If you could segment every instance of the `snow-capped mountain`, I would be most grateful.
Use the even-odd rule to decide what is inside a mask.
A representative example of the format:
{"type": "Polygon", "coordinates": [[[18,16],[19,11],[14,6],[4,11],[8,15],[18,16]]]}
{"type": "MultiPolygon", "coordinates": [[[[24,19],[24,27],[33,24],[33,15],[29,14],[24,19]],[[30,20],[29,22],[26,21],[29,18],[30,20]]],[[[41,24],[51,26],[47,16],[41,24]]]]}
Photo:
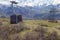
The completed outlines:
{"type": "MultiPolygon", "coordinates": [[[[23,17],[23,19],[48,19],[49,17],[53,17],[50,12],[52,10],[55,8],[55,10],[59,11],[59,12],[55,13],[54,12],[55,19],[60,19],[60,10],[60,5],[59,4],[57,5],[47,5],[49,6],[44,5],[31,7],[32,6],[27,6],[23,7],[19,6],[14,6],[13,10],[14,8],[14,13],[18,14],[21,14],[23,17]]],[[[4,5],[0,4],[0,17],[8,17],[13,14],[12,12],[12,8],[11,5],[4,5]]]]}

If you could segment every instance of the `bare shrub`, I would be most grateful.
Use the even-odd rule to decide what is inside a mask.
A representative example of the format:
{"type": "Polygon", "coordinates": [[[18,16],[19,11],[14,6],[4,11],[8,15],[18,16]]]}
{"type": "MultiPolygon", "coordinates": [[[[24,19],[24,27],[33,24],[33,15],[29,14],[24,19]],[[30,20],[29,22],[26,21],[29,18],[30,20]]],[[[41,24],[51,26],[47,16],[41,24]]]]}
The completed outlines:
{"type": "Polygon", "coordinates": [[[59,37],[59,36],[56,31],[53,32],[48,35],[48,40],[60,40],[59,37]]]}
{"type": "Polygon", "coordinates": [[[24,27],[19,25],[17,25],[13,24],[15,25],[10,25],[9,30],[10,34],[18,33],[22,31],[23,31],[24,27]]]}
{"type": "Polygon", "coordinates": [[[3,40],[8,40],[9,32],[9,31],[8,27],[4,26],[1,26],[0,29],[0,38],[3,40]]]}
{"type": "Polygon", "coordinates": [[[42,26],[38,26],[34,31],[36,32],[45,33],[47,32],[47,28],[42,26]]]}
{"type": "Polygon", "coordinates": [[[20,40],[20,38],[18,36],[14,39],[16,40],[20,40]]]}
{"type": "Polygon", "coordinates": [[[0,22],[0,26],[4,25],[2,24],[4,23],[0,22]]]}
{"type": "Polygon", "coordinates": [[[14,34],[9,36],[9,40],[20,40],[19,34],[14,34]]]}
{"type": "Polygon", "coordinates": [[[30,32],[28,32],[25,36],[26,39],[24,40],[47,40],[46,36],[47,38],[46,34],[47,32],[46,28],[38,26],[32,33],[30,32]]]}
{"type": "Polygon", "coordinates": [[[39,40],[47,40],[46,36],[47,38],[46,34],[47,32],[47,28],[44,26],[39,25],[34,31],[39,33],[39,38],[38,36],[39,40]]]}
{"type": "Polygon", "coordinates": [[[25,39],[23,40],[38,40],[39,34],[35,32],[29,32],[25,34],[25,39]]]}

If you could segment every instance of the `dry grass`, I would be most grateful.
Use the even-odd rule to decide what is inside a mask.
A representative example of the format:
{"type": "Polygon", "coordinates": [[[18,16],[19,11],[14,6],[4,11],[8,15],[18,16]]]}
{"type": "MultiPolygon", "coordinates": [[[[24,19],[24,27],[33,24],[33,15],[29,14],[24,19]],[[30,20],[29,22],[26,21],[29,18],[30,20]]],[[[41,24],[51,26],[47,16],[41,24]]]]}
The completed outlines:
{"type": "Polygon", "coordinates": [[[0,40],[60,40],[59,37],[60,39],[60,28],[59,30],[60,26],[59,28],[60,24],[60,23],[52,23],[47,21],[49,20],[22,20],[24,21],[17,24],[11,24],[9,23],[9,19],[1,19],[0,22],[0,40]]]}

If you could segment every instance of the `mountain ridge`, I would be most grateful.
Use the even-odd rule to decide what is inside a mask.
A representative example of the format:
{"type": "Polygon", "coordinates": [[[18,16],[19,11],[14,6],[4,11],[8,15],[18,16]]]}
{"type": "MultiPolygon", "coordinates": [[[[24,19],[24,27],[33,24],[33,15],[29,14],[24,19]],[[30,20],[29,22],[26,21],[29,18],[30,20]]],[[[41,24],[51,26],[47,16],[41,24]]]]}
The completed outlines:
{"type": "MultiPolygon", "coordinates": [[[[23,16],[23,19],[48,19],[49,14],[51,18],[51,15],[50,15],[51,13],[48,12],[51,11],[54,8],[59,11],[57,14],[55,13],[54,14],[56,14],[55,16],[55,19],[60,19],[60,11],[59,10],[60,10],[60,4],[57,5],[48,5],[47,7],[46,5],[41,5],[41,6],[34,6],[35,7],[25,6],[25,7],[21,7],[21,6],[14,6],[13,10],[14,9],[14,13],[19,14],[23,16]],[[45,17],[44,15],[46,15],[45,17]],[[44,16],[44,17],[43,16],[44,16]]],[[[11,5],[7,6],[7,5],[2,5],[2,4],[0,4],[0,14],[2,17],[10,17],[10,15],[12,15],[13,13],[12,13],[12,8],[11,5]]],[[[53,17],[53,16],[52,17],[53,17]]]]}

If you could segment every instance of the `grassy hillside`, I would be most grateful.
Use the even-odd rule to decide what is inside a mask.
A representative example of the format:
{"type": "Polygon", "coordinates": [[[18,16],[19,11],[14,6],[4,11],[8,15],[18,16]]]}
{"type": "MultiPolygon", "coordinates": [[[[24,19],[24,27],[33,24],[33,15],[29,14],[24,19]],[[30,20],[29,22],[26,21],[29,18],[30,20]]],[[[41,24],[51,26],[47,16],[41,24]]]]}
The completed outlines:
{"type": "Polygon", "coordinates": [[[57,23],[53,22],[48,22],[48,20],[22,20],[24,21],[17,24],[11,24],[9,23],[9,19],[0,19],[0,40],[60,40],[60,23],[58,21],[57,23]]]}

